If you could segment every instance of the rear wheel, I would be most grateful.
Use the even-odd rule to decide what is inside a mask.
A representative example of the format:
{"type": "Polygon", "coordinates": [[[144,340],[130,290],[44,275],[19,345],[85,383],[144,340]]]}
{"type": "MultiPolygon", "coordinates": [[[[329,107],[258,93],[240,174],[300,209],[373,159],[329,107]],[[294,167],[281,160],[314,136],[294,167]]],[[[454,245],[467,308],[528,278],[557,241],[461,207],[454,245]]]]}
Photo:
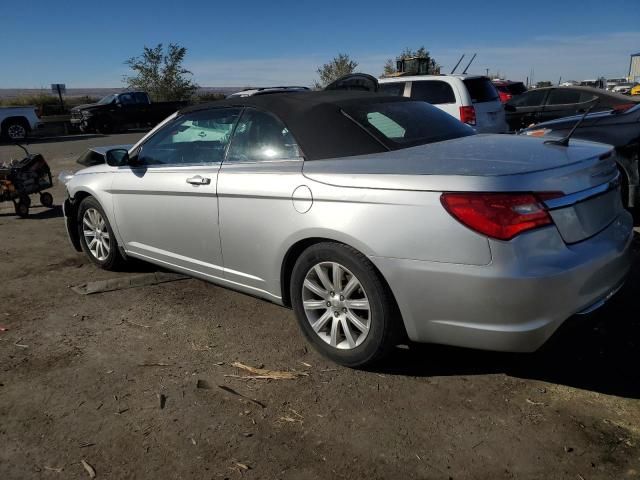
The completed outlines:
{"type": "Polygon", "coordinates": [[[92,262],[106,270],[113,270],[123,261],[118,251],[118,246],[115,236],[105,213],[98,201],[93,197],[87,197],[79,204],[77,221],[80,241],[82,249],[92,262]]]}
{"type": "Polygon", "coordinates": [[[398,343],[400,323],[395,306],[388,289],[369,260],[357,250],[342,244],[326,242],[311,246],[300,255],[293,269],[290,294],[298,322],[305,336],[319,352],[337,363],[351,367],[363,367],[380,361],[398,343]]]}

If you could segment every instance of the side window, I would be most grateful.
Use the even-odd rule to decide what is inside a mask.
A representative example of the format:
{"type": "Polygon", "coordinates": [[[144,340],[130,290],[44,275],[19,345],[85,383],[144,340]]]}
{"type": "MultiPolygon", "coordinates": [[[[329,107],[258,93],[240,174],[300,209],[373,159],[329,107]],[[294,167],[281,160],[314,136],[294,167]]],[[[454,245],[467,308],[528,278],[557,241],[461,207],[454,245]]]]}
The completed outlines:
{"type": "Polygon", "coordinates": [[[581,92],[580,95],[579,102],[582,103],[586,102],[590,102],[596,99],[596,95],[593,94],[589,92],[581,92]]]}
{"type": "Polygon", "coordinates": [[[227,154],[226,162],[248,162],[283,159],[296,159],[302,156],[296,141],[283,123],[273,115],[253,109],[247,107],[238,123],[227,154]]]}
{"type": "Polygon", "coordinates": [[[138,93],[134,93],[133,95],[137,104],[146,104],[148,103],[147,96],[146,94],[141,92],[136,92],[138,93]]]}
{"type": "Polygon", "coordinates": [[[141,149],[138,154],[138,163],[144,165],[185,165],[218,163],[222,161],[234,126],[240,116],[241,108],[220,108],[200,111],[181,116],[166,125],[142,145],[141,149]]]}
{"type": "Polygon", "coordinates": [[[544,100],[547,90],[530,90],[521,95],[509,102],[512,105],[516,107],[531,107],[540,106],[544,100]]]}
{"type": "Polygon", "coordinates": [[[135,103],[134,99],[132,94],[124,93],[126,94],[120,94],[119,97],[119,102],[124,105],[130,105],[135,103]]]}
{"type": "Polygon", "coordinates": [[[558,88],[551,91],[547,100],[547,105],[556,105],[575,104],[580,102],[581,92],[575,90],[558,88]]]}
{"type": "Polygon", "coordinates": [[[441,81],[413,81],[411,89],[411,98],[417,100],[425,101],[432,104],[456,103],[455,95],[452,88],[448,83],[441,81]]]}
{"type": "Polygon", "coordinates": [[[391,83],[379,83],[379,92],[386,95],[397,96],[403,96],[405,88],[406,82],[395,82],[391,83]]]}

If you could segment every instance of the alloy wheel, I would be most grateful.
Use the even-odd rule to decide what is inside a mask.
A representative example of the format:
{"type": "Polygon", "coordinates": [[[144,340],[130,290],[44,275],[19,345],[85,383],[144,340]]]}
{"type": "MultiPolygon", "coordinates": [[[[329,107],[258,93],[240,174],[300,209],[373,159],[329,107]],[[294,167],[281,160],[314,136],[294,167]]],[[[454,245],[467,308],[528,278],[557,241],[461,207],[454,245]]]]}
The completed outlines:
{"type": "Polygon", "coordinates": [[[323,262],[315,265],[306,274],[302,289],[302,298],[305,315],[313,330],[324,342],[337,349],[352,349],[361,345],[368,335],[371,325],[371,311],[368,298],[362,284],[355,275],[342,265],[335,262],[323,262]]]}
{"type": "Polygon", "coordinates": [[[105,219],[97,209],[93,208],[88,208],[83,215],[83,234],[88,249],[95,258],[99,261],[104,261],[109,257],[111,241],[105,219]]]}
{"type": "Polygon", "coordinates": [[[8,127],[7,132],[7,136],[12,140],[20,140],[26,138],[27,134],[26,128],[19,124],[13,124],[8,127]]]}

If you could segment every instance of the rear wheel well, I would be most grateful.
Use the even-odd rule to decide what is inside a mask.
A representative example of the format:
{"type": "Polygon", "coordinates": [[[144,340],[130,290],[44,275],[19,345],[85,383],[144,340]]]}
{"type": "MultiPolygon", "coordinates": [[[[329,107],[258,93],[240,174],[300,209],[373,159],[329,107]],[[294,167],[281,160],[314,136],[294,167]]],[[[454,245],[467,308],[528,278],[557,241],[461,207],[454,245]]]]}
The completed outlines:
{"type": "MultiPolygon", "coordinates": [[[[290,247],[286,254],[282,263],[281,272],[281,291],[282,303],[287,307],[291,308],[292,306],[290,295],[290,288],[292,272],[295,264],[297,260],[304,251],[311,246],[319,243],[330,242],[349,246],[359,252],[359,250],[347,244],[332,239],[319,237],[315,237],[299,241],[290,247]]],[[[371,263],[380,280],[386,289],[395,310],[399,322],[403,338],[408,338],[400,310],[394,294],[387,281],[376,265],[371,263]]]]}

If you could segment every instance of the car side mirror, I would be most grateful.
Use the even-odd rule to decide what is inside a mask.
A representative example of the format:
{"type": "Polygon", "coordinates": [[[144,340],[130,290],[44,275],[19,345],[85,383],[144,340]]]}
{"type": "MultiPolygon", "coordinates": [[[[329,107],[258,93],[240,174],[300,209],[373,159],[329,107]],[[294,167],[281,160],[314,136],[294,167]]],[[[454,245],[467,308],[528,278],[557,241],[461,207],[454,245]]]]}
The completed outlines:
{"type": "Polygon", "coordinates": [[[514,112],[516,111],[516,107],[508,103],[504,105],[504,108],[506,112],[514,112]]]}
{"type": "Polygon", "coordinates": [[[118,167],[127,165],[130,161],[128,151],[125,149],[113,149],[107,151],[105,156],[107,164],[111,166],[118,167]]]}

